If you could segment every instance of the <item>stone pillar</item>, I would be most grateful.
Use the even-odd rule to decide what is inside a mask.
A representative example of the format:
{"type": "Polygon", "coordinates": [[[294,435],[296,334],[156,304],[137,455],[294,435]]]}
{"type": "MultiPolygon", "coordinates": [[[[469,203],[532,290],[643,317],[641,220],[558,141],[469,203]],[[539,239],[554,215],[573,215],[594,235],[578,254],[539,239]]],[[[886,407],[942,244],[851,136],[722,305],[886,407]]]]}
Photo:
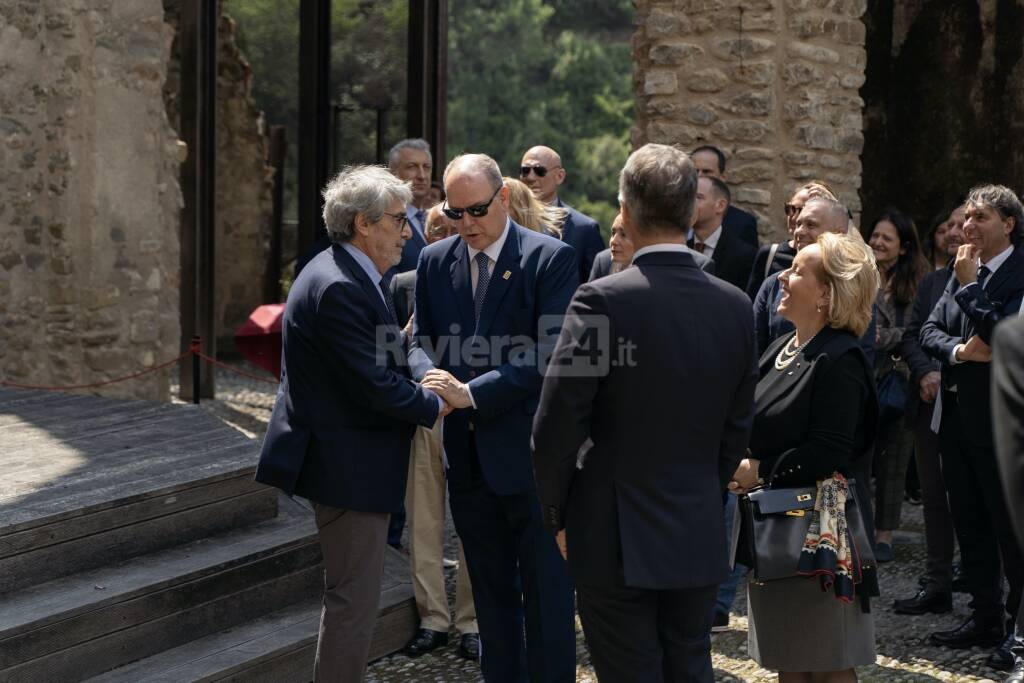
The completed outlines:
{"type": "Polygon", "coordinates": [[[861,19],[867,0],[637,0],[637,20],[633,43],[638,120],[632,136],[635,146],[650,142],[672,144],[688,151],[705,142],[722,148],[729,160],[727,173],[735,204],[757,215],[762,241],[784,237],[783,205],[796,185],[813,178],[826,180],[855,214],[860,210],[862,127],[863,102],[857,93],[865,78],[865,29],[861,19]]]}
{"type": "MultiPolygon", "coordinates": [[[[179,354],[178,285],[178,218],[181,200],[177,177],[183,151],[167,121],[162,94],[173,32],[164,22],[161,0],[38,0],[0,5],[0,173],[4,179],[0,186],[0,378],[23,383],[64,385],[92,383],[139,371],[179,354]]],[[[167,370],[95,391],[107,395],[166,400],[170,392],[167,370]]]]}

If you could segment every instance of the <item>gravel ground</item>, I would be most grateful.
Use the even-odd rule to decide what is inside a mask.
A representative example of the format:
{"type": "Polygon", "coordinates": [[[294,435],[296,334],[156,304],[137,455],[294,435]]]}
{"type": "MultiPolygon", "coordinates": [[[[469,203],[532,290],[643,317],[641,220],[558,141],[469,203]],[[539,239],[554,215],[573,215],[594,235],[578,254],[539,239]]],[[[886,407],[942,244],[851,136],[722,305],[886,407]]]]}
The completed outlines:
{"type": "MultiPolygon", "coordinates": [[[[1005,674],[985,667],[987,649],[951,650],[930,645],[927,638],[931,631],[954,628],[968,616],[968,595],[956,594],[952,614],[911,617],[893,614],[891,607],[892,598],[909,596],[915,593],[917,578],[923,571],[925,555],[921,506],[903,505],[902,531],[896,534],[896,561],[881,566],[880,578],[882,598],[874,601],[878,654],[875,665],[858,669],[860,680],[872,683],[903,681],[917,683],[940,681],[948,683],[1000,683],[1005,674]]],[[[418,681],[441,681],[455,683],[482,681],[477,665],[459,658],[456,652],[458,637],[453,630],[447,647],[415,660],[396,654],[374,662],[368,669],[367,683],[384,683],[418,681]]],[[[272,385],[218,371],[217,399],[201,404],[205,409],[257,438],[261,438],[272,407],[275,389],[272,385]]],[[[746,656],[746,590],[742,584],[732,611],[729,630],[713,636],[713,659],[716,681],[775,681],[775,674],[759,667],[746,656]]],[[[577,682],[592,683],[596,680],[577,619],[577,682]]],[[[455,569],[448,569],[446,575],[450,601],[453,605],[455,569]]],[[[456,557],[454,534],[449,520],[448,557],[456,557]]],[[[260,371],[235,359],[234,364],[251,372],[260,371]]]]}

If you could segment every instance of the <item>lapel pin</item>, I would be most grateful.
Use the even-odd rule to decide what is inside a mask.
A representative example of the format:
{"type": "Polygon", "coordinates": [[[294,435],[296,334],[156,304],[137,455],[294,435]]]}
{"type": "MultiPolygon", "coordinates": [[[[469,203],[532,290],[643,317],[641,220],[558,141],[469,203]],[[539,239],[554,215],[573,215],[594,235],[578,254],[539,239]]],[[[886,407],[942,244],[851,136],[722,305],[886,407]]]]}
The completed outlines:
{"type": "Polygon", "coordinates": [[[506,270],[503,275],[503,280],[507,280],[509,279],[511,275],[511,271],[510,270],[506,270]]]}

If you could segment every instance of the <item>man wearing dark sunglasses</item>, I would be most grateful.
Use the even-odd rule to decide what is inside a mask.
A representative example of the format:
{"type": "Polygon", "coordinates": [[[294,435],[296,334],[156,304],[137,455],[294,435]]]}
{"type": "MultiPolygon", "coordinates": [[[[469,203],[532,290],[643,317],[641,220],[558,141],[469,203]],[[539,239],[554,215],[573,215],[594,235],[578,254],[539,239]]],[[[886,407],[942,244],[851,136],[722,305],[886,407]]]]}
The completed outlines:
{"type": "Polygon", "coordinates": [[[576,287],[578,268],[572,250],[555,238],[520,226],[508,218],[508,192],[497,164],[487,155],[471,154],[455,158],[443,174],[447,199],[441,207],[462,238],[441,240],[424,248],[417,265],[414,324],[409,361],[414,379],[459,407],[442,425],[449,497],[455,527],[462,541],[472,586],[482,645],[481,671],[487,682],[575,682],[575,640],[572,592],[565,563],[552,536],[544,531],[530,455],[530,436],[547,357],[561,331],[561,318],[576,287]]]}
{"type": "Polygon", "coordinates": [[[543,146],[536,146],[529,149],[523,156],[520,169],[520,178],[533,192],[536,197],[546,203],[555,205],[566,210],[567,215],[562,227],[561,240],[575,248],[580,282],[587,281],[595,258],[605,247],[598,223],[565,203],[557,196],[558,187],[564,182],[566,175],[560,156],[553,149],[543,146]]]}

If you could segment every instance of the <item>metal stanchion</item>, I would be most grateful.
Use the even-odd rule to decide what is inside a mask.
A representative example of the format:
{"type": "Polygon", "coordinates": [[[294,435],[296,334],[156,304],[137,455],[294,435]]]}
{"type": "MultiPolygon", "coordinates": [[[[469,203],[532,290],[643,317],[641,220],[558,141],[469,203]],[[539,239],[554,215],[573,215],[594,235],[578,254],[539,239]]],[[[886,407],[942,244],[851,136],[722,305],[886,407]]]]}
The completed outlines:
{"type": "MultiPolygon", "coordinates": [[[[197,405],[200,403],[200,393],[199,389],[200,383],[200,356],[196,353],[192,353],[192,393],[193,403],[197,405]]],[[[197,350],[201,349],[201,337],[198,335],[193,335],[192,340],[192,347],[197,350]]]]}

